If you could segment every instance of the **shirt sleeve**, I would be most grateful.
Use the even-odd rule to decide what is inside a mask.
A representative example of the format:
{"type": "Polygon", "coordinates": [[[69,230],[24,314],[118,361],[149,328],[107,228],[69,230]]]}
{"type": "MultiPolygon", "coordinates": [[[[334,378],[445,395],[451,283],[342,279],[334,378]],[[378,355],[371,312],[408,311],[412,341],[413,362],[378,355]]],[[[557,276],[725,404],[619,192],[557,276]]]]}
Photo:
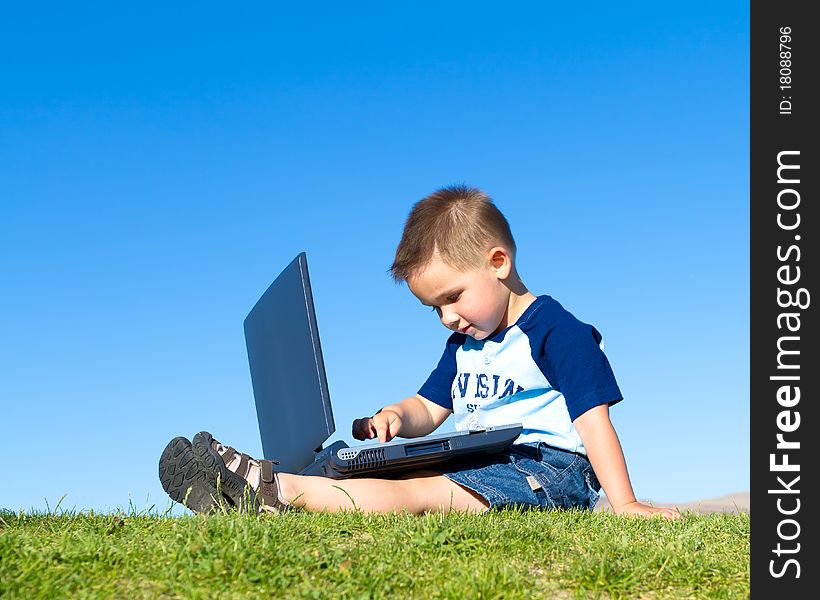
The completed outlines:
{"type": "Polygon", "coordinates": [[[463,334],[454,333],[448,338],[446,346],[438,364],[418,392],[419,395],[449,410],[453,410],[451,390],[453,382],[456,376],[456,350],[463,344],[464,338],[463,334]]]}
{"type": "Polygon", "coordinates": [[[593,326],[582,322],[567,312],[565,317],[558,320],[544,333],[540,356],[534,357],[539,367],[555,389],[564,395],[570,418],[573,421],[583,413],[596,406],[603,404],[613,405],[623,399],[610,364],[600,345],[603,337],[593,326]]]}

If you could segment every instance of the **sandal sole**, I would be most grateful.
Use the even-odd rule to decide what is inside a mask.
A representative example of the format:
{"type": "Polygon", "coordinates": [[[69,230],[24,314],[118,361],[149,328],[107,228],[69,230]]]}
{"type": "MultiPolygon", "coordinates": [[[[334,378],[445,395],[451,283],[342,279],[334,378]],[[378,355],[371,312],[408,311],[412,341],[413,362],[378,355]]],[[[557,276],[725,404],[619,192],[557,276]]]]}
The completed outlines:
{"type": "Polygon", "coordinates": [[[182,504],[197,513],[208,513],[218,509],[220,496],[214,483],[214,476],[203,469],[197,460],[190,441],[183,437],[176,437],[167,444],[160,458],[158,468],[160,481],[163,488],[173,500],[182,504]]]}
{"type": "Polygon", "coordinates": [[[202,468],[219,474],[222,494],[236,507],[242,512],[259,512],[260,508],[256,495],[247,480],[236,473],[228,469],[221,456],[212,448],[213,437],[208,431],[202,431],[195,435],[193,441],[193,453],[202,468]]]}

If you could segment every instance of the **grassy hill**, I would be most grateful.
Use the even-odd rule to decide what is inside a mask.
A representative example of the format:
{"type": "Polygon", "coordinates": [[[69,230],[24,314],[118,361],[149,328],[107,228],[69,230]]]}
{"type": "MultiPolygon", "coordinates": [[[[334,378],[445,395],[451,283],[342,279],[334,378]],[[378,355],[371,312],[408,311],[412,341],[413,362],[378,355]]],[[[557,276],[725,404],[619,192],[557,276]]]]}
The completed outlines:
{"type": "Polygon", "coordinates": [[[749,596],[749,514],[687,514],[677,522],[620,517],[608,512],[499,512],[482,515],[429,516],[295,513],[257,517],[237,514],[173,517],[151,514],[22,514],[0,511],[0,598],[79,597],[133,597],[412,598],[564,598],[587,597],[622,598],[736,598],[749,596]]]}

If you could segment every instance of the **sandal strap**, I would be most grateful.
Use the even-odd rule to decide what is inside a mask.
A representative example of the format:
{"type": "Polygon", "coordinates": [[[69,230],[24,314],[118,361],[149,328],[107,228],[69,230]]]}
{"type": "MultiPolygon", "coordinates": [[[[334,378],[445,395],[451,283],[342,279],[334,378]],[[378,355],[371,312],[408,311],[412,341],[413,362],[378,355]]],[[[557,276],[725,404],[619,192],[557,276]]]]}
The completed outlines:
{"type": "Polygon", "coordinates": [[[232,471],[236,473],[246,480],[253,464],[251,463],[255,460],[247,454],[238,452],[232,447],[226,446],[221,457],[226,466],[232,471]],[[231,462],[237,455],[239,458],[239,463],[229,467],[231,462]]]}
{"type": "Polygon", "coordinates": [[[242,478],[247,479],[248,474],[250,470],[250,456],[244,453],[239,453],[240,460],[235,472],[241,476],[242,478]]]}
{"type": "Polygon", "coordinates": [[[289,503],[281,497],[278,480],[275,473],[272,468],[274,463],[278,464],[278,461],[264,460],[260,461],[261,473],[261,479],[258,492],[260,498],[265,505],[280,511],[289,509],[289,503]]]}
{"type": "Polygon", "coordinates": [[[224,463],[227,465],[236,454],[236,450],[232,447],[228,446],[223,446],[223,451],[220,455],[224,463]]]}
{"type": "Polygon", "coordinates": [[[261,474],[261,478],[262,482],[269,483],[273,482],[275,478],[272,467],[272,461],[266,460],[260,460],[261,474]]]}

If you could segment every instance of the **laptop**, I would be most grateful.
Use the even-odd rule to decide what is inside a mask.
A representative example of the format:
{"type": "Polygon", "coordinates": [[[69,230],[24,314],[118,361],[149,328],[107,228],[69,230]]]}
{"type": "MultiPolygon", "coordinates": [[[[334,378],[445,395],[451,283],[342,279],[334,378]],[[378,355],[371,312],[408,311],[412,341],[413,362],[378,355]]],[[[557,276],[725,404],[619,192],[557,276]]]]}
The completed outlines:
{"type": "Polygon", "coordinates": [[[281,471],[341,479],[356,476],[374,476],[419,469],[468,454],[498,452],[513,443],[522,431],[521,423],[469,431],[444,433],[409,439],[396,438],[386,443],[369,442],[351,447],[341,440],[324,447],[325,443],[335,431],[335,427],[308,272],[306,253],[302,252],[284,269],[260,298],[244,320],[244,331],[264,458],[278,461],[281,471]]]}

